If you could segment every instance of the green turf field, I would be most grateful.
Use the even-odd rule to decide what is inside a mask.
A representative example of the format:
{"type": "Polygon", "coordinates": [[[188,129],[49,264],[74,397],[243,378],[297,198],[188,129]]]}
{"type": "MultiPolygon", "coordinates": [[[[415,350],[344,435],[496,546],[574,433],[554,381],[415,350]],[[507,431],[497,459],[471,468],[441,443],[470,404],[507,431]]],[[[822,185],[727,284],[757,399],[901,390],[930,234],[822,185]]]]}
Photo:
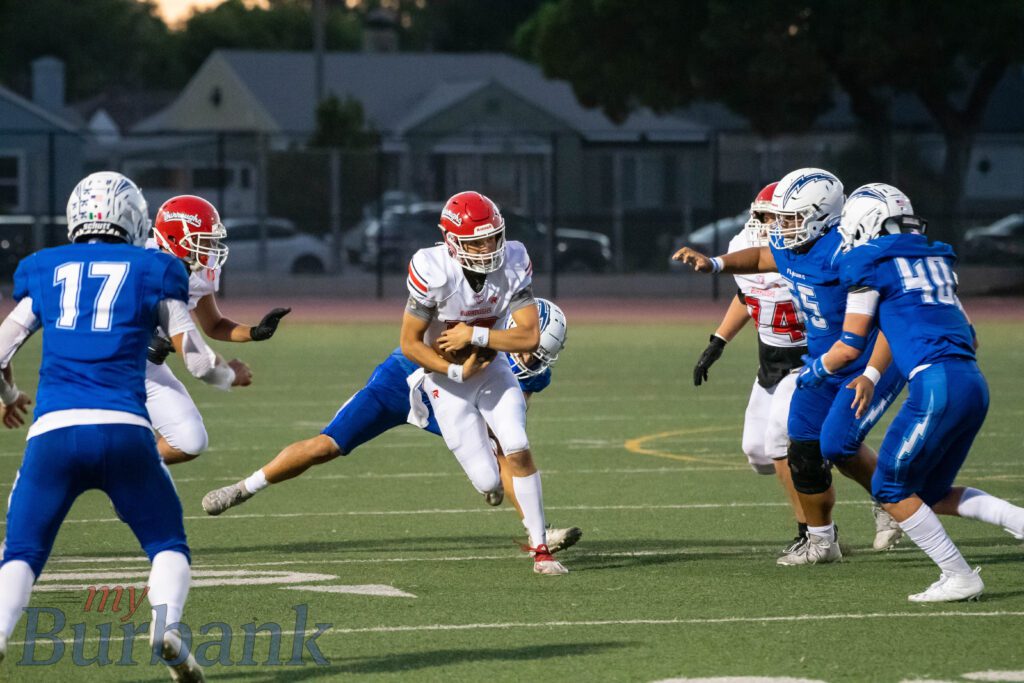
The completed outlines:
{"type": "MultiPolygon", "coordinates": [[[[307,650],[304,666],[209,666],[211,681],[312,681],[378,679],[484,681],[561,680],[652,681],[671,678],[767,676],[833,681],[963,680],[971,672],[1024,670],[1024,547],[997,528],[958,519],[946,524],[970,562],[982,566],[988,592],[980,603],[918,606],[905,599],[938,578],[933,564],[912,546],[879,555],[869,551],[873,528],[866,494],[846,481],[838,481],[837,521],[854,552],[839,566],[776,568],[774,557],[794,532],[777,482],[751,473],[739,448],[742,414],[757,364],[752,332],[732,344],[704,387],[693,388],[690,371],[712,327],[573,325],[551,389],[534,398],[529,417],[532,445],[542,470],[549,522],[583,527],[583,542],[563,555],[569,576],[539,577],[516,548],[522,527],[509,507],[488,509],[439,439],[406,425],[338,460],[274,488],[218,518],[208,518],[199,507],[203,493],[249,474],[288,442],[314,435],[390,350],[397,337],[397,326],[311,326],[286,323],[270,343],[231,348],[254,367],[256,385],[226,394],[188,382],[206,419],[213,446],[200,460],[173,468],[185,510],[196,579],[185,614],[191,626],[224,621],[238,636],[229,652],[209,647],[206,656],[241,661],[243,624],[277,622],[285,632],[295,629],[295,605],[307,605],[308,621],[333,624],[316,642],[330,664],[315,666],[307,650]],[[415,597],[320,592],[334,586],[384,585],[415,597]]],[[[993,409],[960,479],[1021,504],[1024,360],[1018,323],[981,324],[982,364],[991,384],[993,409]]],[[[39,586],[143,584],[147,565],[127,527],[115,519],[105,497],[93,491],[75,504],[39,586]]],[[[23,647],[15,644],[0,669],[0,681],[169,680],[163,666],[73,666],[70,624],[88,624],[84,656],[95,657],[101,621],[120,633],[120,615],[84,613],[84,589],[36,592],[31,606],[59,608],[67,617],[65,657],[53,667],[18,666],[23,647]]],[[[4,434],[0,443],[0,493],[8,492],[23,450],[22,432],[4,434]]],[[[38,356],[38,340],[33,340],[16,361],[21,386],[30,390],[38,356]]],[[[265,661],[272,638],[256,638],[255,661],[265,661]]],[[[293,636],[283,636],[281,660],[290,659],[293,636]]],[[[109,651],[115,663],[122,655],[119,637],[109,651]]],[[[134,661],[149,662],[140,638],[134,661]]],[[[35,657],[48,657],[51,649],[41,644],[35,657]]],[[[145,607],[130,622],[148,621],[145,607]]],[[[219,627],[199,641],[220,639],[219,627]]],[[[13,640],[24,639],[24,619],[13,640]]],[[[181,377],[180,359],[170,360],[181,377]]]]}

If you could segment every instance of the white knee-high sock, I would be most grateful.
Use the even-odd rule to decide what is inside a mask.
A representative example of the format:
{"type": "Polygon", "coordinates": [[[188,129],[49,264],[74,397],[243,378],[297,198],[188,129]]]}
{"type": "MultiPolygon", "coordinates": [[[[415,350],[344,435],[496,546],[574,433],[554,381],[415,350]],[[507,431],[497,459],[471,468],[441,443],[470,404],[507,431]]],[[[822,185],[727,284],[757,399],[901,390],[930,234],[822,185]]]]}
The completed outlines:
{"type": "Polygon", "coordinates": [[[523,524],[529,534],[531,545],[535,547],[546,543],[546,526],[543,505],[541,479],[538,471],[526,477],[512,477],[514,493],[519,503],[523,513],[523,524]]]}
{"type": "Polygon", "coordinates": [[[906,534],[919,547],[945,572],[955,574],[971,574],[970,567],[948,535],[938,518],[929,506],[923,504],[919,510],[910,517],[899,524],[906,534]]]}
{"type": "MultiPolygon", "coordinates": [[[[162,551],[154,557],[148,583],[149,589],[148,597],[151,606],[166,605],[165,626],[181,621],[184,605],[189,591],[190,579],[190,566],[186,555],[176,551],[162,551]]],[[[156,620],[156,610],[153,614],[154,624],[156,620]]]]}
{"type": "Polygon", "coordinates": [[[35,578],[34,572],[26,562],[19,560],[13,560],[0,567],[0,634],[8,638],[15,628],[24,610],[28,606],[35,578]]]}
{"type": "Polygon", "coordinates": [[[962,517],[981,521],[1000,526],[1017,535],[1024,535],[1024,509],[980,490],[968,487],[964,491],[957,509],[958,514],[962,517]]]}

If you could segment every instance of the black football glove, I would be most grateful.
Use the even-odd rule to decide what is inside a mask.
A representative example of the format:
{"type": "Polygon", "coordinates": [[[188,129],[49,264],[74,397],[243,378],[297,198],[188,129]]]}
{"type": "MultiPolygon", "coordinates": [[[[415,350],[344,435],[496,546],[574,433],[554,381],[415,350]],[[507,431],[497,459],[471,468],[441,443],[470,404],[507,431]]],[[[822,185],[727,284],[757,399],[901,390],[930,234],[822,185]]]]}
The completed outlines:
{"type": "Polygon", "coordinates": [[[694,386],[700,386],[703,382],[708,380],[708,369],[721,357],[727,341],[713,334],[710,338],[708,345],[701,355],[694,369],[693,374],[694,386]]]}
{"type": "Polygon", "coordinates": [[[169,354],[174,352],[174,348],[171,341],[158,334],[154,334],[151,338],[148,347],[147,357],[149,361],[155,364],[163,364],[169,354]]]}
{"type": "Polygon", "coordinates": [[[258,325],[251,328],[251,337],[252,341],[262,341],[270,339],[275,333],[281,319],[291,311],[291,307],[287,308],[276,308],[265,315],[258,325]]]}

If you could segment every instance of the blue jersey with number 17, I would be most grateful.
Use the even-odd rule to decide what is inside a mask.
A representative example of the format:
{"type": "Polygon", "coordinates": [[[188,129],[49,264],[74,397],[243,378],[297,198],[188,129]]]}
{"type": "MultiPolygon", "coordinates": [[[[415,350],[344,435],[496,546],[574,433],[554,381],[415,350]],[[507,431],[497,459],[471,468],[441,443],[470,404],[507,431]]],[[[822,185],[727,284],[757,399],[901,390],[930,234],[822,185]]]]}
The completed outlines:
{"type": "Polygon", "coordinates": [[[843,258],[842,281],[847,289],[866,287],[879,291],[878,323],[890,344],[894,361],[905,378],[917,367],[953,358],[974,359],[973,334],[956,294],[956,281],[952,270],[956,257],[951,246],[941,242],[929,244],[926,236],[917,234],[899,234],[880,237],[854,249],[843,258]]]}
{"type": "Polygon", "coordinates": [[[20,261],[14,277],[14,300],[31,297],[33,313],[43,329],[43,346],[35,418],[56,410],[95,409],[122,411],[149,418],[146,410],[145,369],[148,341],[158,321],[158,303],[166,298],[188,301],[188,275],[181,262],[170,255],[125,244],[94,243],[66,245],[38,252],[20,261]]]}
{"type": "MultiPolygon", "coordinates": [[[[837,230],[831,229],[822,236],[805,252],[771,247],[778,271],[788,282],[795,302],[805,318],[804,322],[808,344],[808,353],[814,357],[824,355],[841,336],[845,315],[847,290],[840,282],[841,263],[844,257],[841,248],[841,236],[837,230]]],[[[843,370],[843,374],[859,372],[867,362],[870,355],[870,348],[860,359],[843,370]]],[[[868,341],[871,345],[877,333],[873,331],[868,341]]]]}

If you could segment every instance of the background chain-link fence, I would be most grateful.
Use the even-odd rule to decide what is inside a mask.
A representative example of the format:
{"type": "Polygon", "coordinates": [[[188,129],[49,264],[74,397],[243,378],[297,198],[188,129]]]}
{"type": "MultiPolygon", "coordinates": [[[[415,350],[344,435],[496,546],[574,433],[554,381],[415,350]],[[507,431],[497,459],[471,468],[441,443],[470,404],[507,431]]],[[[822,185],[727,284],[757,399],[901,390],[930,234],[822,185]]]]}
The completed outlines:
{"type": "MultiPolygon", "coordinates": [[[[599,293],[599,275],[630,274],[638,277],[670,271],[669,255],[684,242],[711,253],[720,253],[743,224],[751,197],[765,184],[800,166],[819,166],[837,171],[849,190],[873,179],[867,169],[878,168],[871,151],[854,134],[798,137],[770,143],[742,134],[719,133],[705,140],[679,142],[672,139],[597,142],[575,135],[481,133],[446,137],[381,135],[378,142],[358,149],[312,148],[304,135],[231,133],[148,134],[101,141],[67,133],[0,132],[0,278],[9,279],[20,257],[36,249],[64,242],[63,212],[67,196],[81,175],[98,170],[118,170],[139,183],[153,211],[169,197],[186,192],[203,196],[217,204],[228,230],[231,253],[225,271],[229,278],[334,275],[338,282],[326,293],[321,280],[299,277],[297,291],[312,294],[389,296],[401,290],[401,273],[415,250],[440,240],[436,225],[442,201],[459,190],[476,188],[498,201],[507,220],[507,237],[525,242],[551,294],[557,294],[560,278],[575,277],[599,293]]],[[[956,242],[964,258],[1024,270],[1024,218],[983,239],[963,238],[966,227],[986,225],[1024,209],[1024,141],[1015,137],[979,140],[969,169],[962,216],[935,216],[942,199],[938,179],[943,142],[935,136],[906,134],[890,140],[892,167],[884,180],[901,185],[941,237],[956,242]]],[[[999,271],[1009,287],[1013,278],[999,271]]]]}

